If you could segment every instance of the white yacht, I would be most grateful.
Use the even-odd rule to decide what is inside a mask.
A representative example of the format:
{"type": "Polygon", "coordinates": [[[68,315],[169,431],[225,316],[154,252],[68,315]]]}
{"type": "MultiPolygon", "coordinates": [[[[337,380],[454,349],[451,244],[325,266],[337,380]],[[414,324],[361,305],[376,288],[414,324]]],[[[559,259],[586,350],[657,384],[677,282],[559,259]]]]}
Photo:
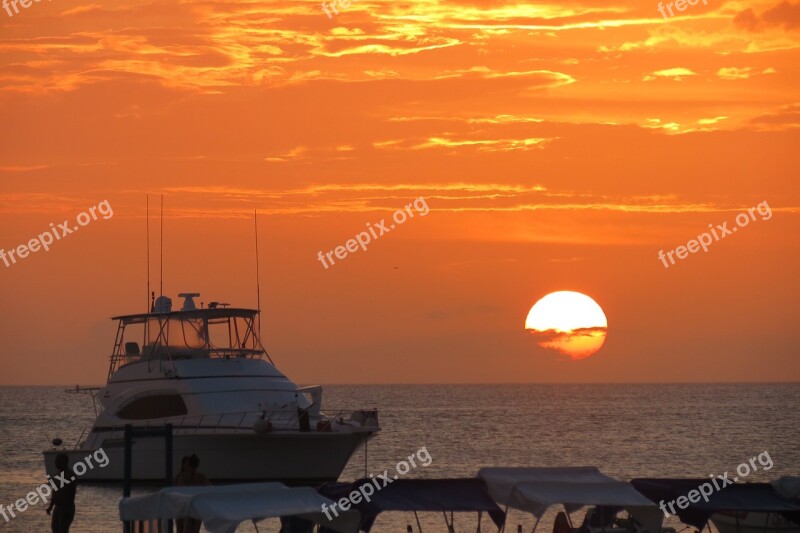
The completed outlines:
{"type": "MultiPolygon", "coordinates": [[[[158,428],[173,424],[173,466],[179,470],[182,456],[195,454],[201,459],[200,470],[212,481],[280,481],[292,484],[306,484],[337,480],[354,451],[379,430],[377,410],[322,412],[322,387],[298,387],[276,368],[260,342],[256,325],[258,311],[212,302],[198,309],[194,302],[199,293],[179,294],[184,300],[182,309],[173,311],[171,299],[162,295],[153,301],[149,313],[113,317],[119,322],[106,386],[92,391],[93,399],[101,405],[94,425],[83,432],[74,449],[61,448],[59,439],[54,440],[55,448],[43,451],[48,475],[56,474],[55,455],[67,452],[72,466],[101,448],[109,458],[108,466],[87,469],[80,479],[95,481],[122,481],[124,464],[124,426],[158,428]]],[[[132,480],[163,481],[165,474],[165,446],[163,437],[135,437],[132,449],[132,480]]]]}

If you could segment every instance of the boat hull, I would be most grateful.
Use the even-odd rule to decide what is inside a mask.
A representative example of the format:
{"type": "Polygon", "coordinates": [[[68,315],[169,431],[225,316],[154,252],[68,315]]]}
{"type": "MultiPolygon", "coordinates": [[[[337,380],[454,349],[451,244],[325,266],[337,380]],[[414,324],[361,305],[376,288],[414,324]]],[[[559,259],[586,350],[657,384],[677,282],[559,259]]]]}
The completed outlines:
{"type": "MultiPolygon", "coordinates": [[[[200,458],[200,470],[213,482],[279,481],[289,484],[313,484],[337,480],[354,451],[372,436],[372,432],[299,432],[295,431],[264,434],[245,433],[222,435],[174,435],[173,440],[173,477],[179,472],[182,457],[195,454],[200,458]]],[[[106,439],[101,452],[90,449],[62,450],[50,450],[44,452],[47,475],[54,476],[57,472],[55,465],[55,455],[66,452],[71,468],[92,455],[91,463],[95,466],[79,476],[81,480],[99,482],[122,482],[124,475],[124,441],[120,439],[106,439]],[[105,468],[98,465],[98,456],[101,464],[106,463],[105,468]]],[[[136,437],[132,449],[132,480],[163,483],[165,476],[165,450],[163,437],[136,437]]]]}

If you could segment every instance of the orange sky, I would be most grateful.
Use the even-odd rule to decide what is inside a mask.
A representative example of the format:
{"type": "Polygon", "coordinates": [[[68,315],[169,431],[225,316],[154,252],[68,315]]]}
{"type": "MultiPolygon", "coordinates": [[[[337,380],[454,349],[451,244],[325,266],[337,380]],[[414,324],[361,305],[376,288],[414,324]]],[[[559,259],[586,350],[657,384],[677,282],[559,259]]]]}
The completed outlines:
{"type": "Polygon", "coordinates": [[[408,383],[702,381],[799,381],[800,234],[798,170],[800,127],[800,3],[702,1],[665,21],[653,0],[587,0],[556,3],[357,0],[330,20],[317,1],[121,1],[105,4],[68,0],[34,3],[11,17],[0,9],[0,121],[0,248],[9,250],[107,198],[115,213],[10,266],[0,265],[0,384],[103,383],[115,330],[108,317],[145,309],[145,193],[166,194],[164,292],[200,291],[203,299],[255,307],[252,212],[259,209],[265,344],[282,370],[301,383],[408,383]],[[548,291],[580,290],[598,301],[609,320],[604,349],[589,359],[574,362],[538,346],[522,329],[529,307],[548,291]],[[418,197],[425,197],[431,213],[416,217],[326,270],[317,260],[317,251],[327,252],[418,197]],[[775,214],[665,269],[656,254],[675,248],[765,200],[775,214]]]}

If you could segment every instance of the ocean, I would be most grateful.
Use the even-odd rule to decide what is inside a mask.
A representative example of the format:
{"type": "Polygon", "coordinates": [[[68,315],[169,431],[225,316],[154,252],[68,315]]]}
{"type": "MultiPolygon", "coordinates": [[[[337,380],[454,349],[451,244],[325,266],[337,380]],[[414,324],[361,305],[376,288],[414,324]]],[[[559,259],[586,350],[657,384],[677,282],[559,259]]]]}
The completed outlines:
{"type": "MultiPolygon", "coordinates": [[[[737,466],[766,451],[773,466],[768,471],[756,460],[759,470],[749,474],[745,481],[769,481],[783,475],[800,475],[800,384],[557,384],[506,385],[416,385],[326,386],[323,398],[323,410],[333,411],[343,408],[379,408],[382,431],[368,445],[367,472],[378,475],[424,447],[431,456],[430,466],[413,468],[406,477],[471,477],[483,466],[597,466],[604,473],[625,480],[635,477],[705,477],[734,471],[737,466]]],[[[65,387],[0,387],[0,504],[10,505],[45,481],[41,453],[56,435],[72,446],[85,428],[95,419],[89,396],[64,393],[65,387]]],[[[105,533],[123,531],[117,515],[122,486],[79,485],[76,517],[71,530],[76,533],[105,533]]],[[[0,515],[0,531],[26,533],[51,531],[44,505],[38,504],[6,522],[0,515]]],[[[412,513],[387,513],[379,517],[373,531],[405,531],[406,524],[417,524],[412,513]]],[[[341,479],[352,480],[365,475],[364,449],[355,453],[341,479]]],[[[532,517],[512,510],[509,514],[507,532],[515,531],[518,523],[529,532],[534,523],[532,517]]],[[[441,516],[422,515],[423,531],[448,531],[441,516]]],[[[477,515],[456,514],[456,531],[475,531],[477,515]]],[[[546,516],[536,531],[552,532],[552,516],[546,516]]],[[[278,531],[274,520],[259,524],[259,531],[278,531]]],[[[257,531],[250,523],[239,528],[240,533],[257,531]]],[[[482,530],[491,530],[485,516],[482,530]]],[[[683,527],[673,520],[669,525],[683,527]]]]}

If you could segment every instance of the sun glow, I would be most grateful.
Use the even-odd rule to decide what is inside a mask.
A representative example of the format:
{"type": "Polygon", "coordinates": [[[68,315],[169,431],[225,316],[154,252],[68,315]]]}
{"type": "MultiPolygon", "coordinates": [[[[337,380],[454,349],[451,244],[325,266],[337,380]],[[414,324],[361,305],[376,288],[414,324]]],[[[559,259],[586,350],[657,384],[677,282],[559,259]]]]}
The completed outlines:
{"type": "Polygon", "coordinates": [[[525,329],[538,338],[538,344],[544,348],[553,349],[574,359],[584,359],[596,353],[604,345],[607,329],[607,319],[601,307],[589,296],[573,291],[558,291],[547,295],[535,303],[528,313],[525,323],[525,329]]]}

